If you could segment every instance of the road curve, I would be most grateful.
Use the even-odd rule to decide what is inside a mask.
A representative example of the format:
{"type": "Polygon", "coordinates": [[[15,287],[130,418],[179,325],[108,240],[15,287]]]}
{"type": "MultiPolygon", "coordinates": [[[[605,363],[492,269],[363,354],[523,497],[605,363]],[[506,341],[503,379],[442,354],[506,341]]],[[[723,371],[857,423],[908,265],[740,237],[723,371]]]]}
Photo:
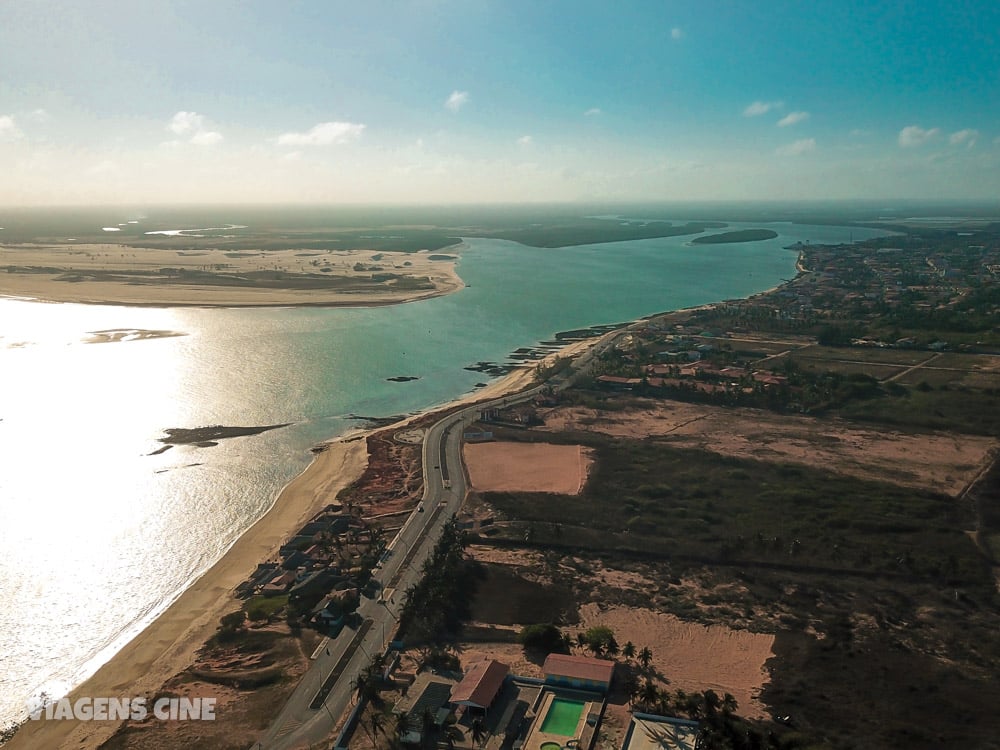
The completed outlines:
{"type": "MultiPolygon", "coordinates": [[[[288,750],[328,741],[337,721],[344,713],[353,697],[355,679],[374,654],[384,652],[395,630],[402,593],[417,583],[425,561],[433,549],[447,520],[460,510],[466,494],[466,476],[461,454],[463,429],[477,420],[481,411],[492,408],[502,408],[527,401],[544,390],[544,383],[514,394],[468,406],[448,414],[432,425],[425,434],[422,447],[423,479],[422,511],[414,510],[394,541],[392,554],[375,577],[386,592],[393,588],[397,593],[388,601],[363,599],[358,611],[364,626],[357,631],[347,627],[322,650],[261,738],[250,750],[288,750]]],[[[595,356],[608,349],[627,328],[608,333],[575,358],[570,372],[553,380],[549,386],[558,391],[568,387],[584,373],[595,356]]]]}

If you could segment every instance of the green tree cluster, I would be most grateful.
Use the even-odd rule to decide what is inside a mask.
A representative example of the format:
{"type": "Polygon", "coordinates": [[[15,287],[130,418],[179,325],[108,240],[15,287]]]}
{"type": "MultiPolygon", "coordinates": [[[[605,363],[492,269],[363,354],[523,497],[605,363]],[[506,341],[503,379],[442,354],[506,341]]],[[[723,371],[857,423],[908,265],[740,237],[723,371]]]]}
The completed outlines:
{"type": "Polygon", "coordinates": [[[568,653],[567,638],[557,626],[551,623],[541,623],[525,626],[520,632],[518,638],[526,650],[533,650],[548,654],[555,652],[560,653],[568,653]]]}

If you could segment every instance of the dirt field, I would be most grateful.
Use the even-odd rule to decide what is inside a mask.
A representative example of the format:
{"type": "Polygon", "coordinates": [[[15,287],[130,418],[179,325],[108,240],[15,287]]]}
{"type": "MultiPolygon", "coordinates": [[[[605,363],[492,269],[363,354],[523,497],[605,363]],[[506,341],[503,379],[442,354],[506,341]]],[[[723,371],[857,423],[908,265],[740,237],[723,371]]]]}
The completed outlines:
{"type": "Polygon", "coordinates": [[[961,492],[987,462],[990,452],[999,446],[994,438],[940,433],[908,433],[870,429],[838,420],[797,417],[750,409],[735,410],[706,405],[649,401],[641,408],[623,412],[603,412],[578,407],[553,409],[543,415],[546,430],[557,432],[578,430],[595,431],[619,437],[659,437],[678,447],[694,447],[725,455],[768,461],[796,463],[823,468],[861,478],[892,481],[902,485],[927,489],[956,496],[961,492]]]}
{"type": "Polygon", "coordinates": [[[586,480],[592,460],[589,450],[579,445],[534,444],[491,442],[465,444],[463,451],[464,459],[468,468],[473,489],[480,491],[519,491],[546,492],[573,495],[579,494],[586,480]]]}
{"type": "Polygon", "coordinates": [[[681,620],[673,615],[654,612],[650,610],[617,607],[601,610],[597,604],[584,604],[580,611],[582,629],[602,625],[612,628],[619,645],[631,640],[638,648],[649,647],[653,654],[652,666],[667,680],[670,688],[691,692],[712,689],[721,696],[727,692],[737,698],[739,715],[762,719],[766,714],[764,707],[757,699],[768,678],[764,663],[772,656],[774,635],[735,630],[719,625],[706,626],[681,620]]]}

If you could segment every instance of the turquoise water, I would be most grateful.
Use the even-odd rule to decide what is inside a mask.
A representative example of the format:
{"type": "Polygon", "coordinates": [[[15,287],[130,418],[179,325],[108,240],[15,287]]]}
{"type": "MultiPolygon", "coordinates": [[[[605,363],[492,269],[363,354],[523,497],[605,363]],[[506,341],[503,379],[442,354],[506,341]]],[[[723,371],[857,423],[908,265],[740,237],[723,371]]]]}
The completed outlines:
{"type": "Polygon", "coordinates": [[[504,241],[469,239],[458,270],[469,286],[455,295],[398,306],[360,309],[153,309],[0,301],[0,527],[5,531],[0,580],[6,606],[0,612],[0,724],[22,715],[25,700],[42,689],[57,695],[95,670],[216,559],[269,507],[280,488],[305,467],[317,442],[362,425],[349,415],[382,416],[418,411],[463,395],[487,377],[462,368],[481,360],[504,361],[512,350],[550,338],[556,331],[627,320],[660,311],[752,294],[793,276],[796,253],[782,248],[796,241],[835,242],[875,235],[867,230],[774,224],[778,239],[758,243],[690,247],[682,237],[540,251],[504,241]],[[163,429],[215,424],[254,425],[286,422],[292,426],[257,436],[224,441],[214,448],[177,447],[155,456],[163,429]],[[110,329],[171,330],[182,336],[101,344],[85,343],[90,332],[110,329]],[[385,380],[398,374],[421,379],[402,383],[385,380]]]}
{"type": "Polygon", "coordinates": [[[541,727],[542,732],[571,737],[575,734],[577,726],[585,704],[581,701],[570,700],[556,697],[551,702],[541,727]]]}

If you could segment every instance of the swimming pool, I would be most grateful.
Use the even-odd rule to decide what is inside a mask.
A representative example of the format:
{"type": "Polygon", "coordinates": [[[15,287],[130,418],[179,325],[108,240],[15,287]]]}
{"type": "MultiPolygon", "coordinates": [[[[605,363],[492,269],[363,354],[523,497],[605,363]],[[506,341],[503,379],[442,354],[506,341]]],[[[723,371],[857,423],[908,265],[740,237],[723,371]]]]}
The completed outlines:
{"type": "Polygon", "coordinates": [[[572,700],[556,697],[551,702],[541,727],[541,732],[570,737],[574,736],[585,705],[583,701],[572,700]]]}

